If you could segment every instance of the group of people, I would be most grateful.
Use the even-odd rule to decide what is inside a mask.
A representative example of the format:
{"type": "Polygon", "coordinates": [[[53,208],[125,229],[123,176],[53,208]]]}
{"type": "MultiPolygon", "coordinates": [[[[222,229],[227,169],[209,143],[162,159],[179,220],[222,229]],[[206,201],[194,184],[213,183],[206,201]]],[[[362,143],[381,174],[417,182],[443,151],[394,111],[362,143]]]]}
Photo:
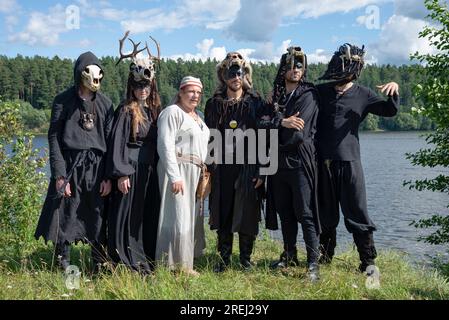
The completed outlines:
{"type": "Polygon", "coordinates": [[[100,61],[90,52],[84,53],[76,61],[74,71],[74,86],[57,96],[54,101],[49,132],[51,179],[35,236],[54,242],[58,265],[63,269],[70,265],[70,245],[79,241],[91,244],[93,265],[97,269],[106,262],[121,263],[139,272],[150,273],[158,262],[195,276],[194,259],[202,254],[205,247],[203,205],[196,188],[210,175],[209,218],[210,229],[217,230],[217,247],[220,258],[213,271],[224,272],[231,262],[234,233],[238,233],[240,266],[249,271],[253,266],[251,259],[264,205],[266,205],[266,228],[277,230],[279,215],[284,245],[281,257],[270,266],[275,269],[299,265],[296,245],[299,222],[302,228],[307,255],[307,275],[311,281],[319,280],[319,263],[331,263],[336,245],[336,229],[341,208],[348,231],[352,233],[360,258],[360,271],[364,272],[377,258],[372,233],[376,229],[367,212],[365,185],[360,158],[358,128],[368,113],[384,116],[395,116],[399,106],[398,85],[392,82],[377,87],[389,97],[383,100],[372,90],[355,83],[364,65],[364,49],[345,43],[334,54],[322,79],[331,81],[317,86],[307,81],[307,57],[300,47],[291,47],[282,55],[271,96],[266,101],[253,89],[251,65],[237,52],[230,52],[217,66],[218,88],[206,102],[204,116],[197,110],[204,92],[201,80],[192,76],[182,77],[178,92],[171,104],[162,110],[156,82],[156,65],[160,57],[159,46],[156,41],[158,57],[152,56],[147,46],[148,58],[138,58],[138,44],[130,55],[121,53],[128,32],[120,42],[121,59],[132,58],[125,98],[115,111],[110,100],[98,91],[104,74],[100,61]],[[208,148],[216,137],[250,130],[276,132],[276,142],[271,139],[266,151],[272,156],[275,151],[279,166],[275,174],[264,176],[264,164],[253,160],[248,140],[243,139],[244,151],[242,159],[237,155],[239,138],[231,139],[231,143],[219,143],[219,150],[208,148]]]}

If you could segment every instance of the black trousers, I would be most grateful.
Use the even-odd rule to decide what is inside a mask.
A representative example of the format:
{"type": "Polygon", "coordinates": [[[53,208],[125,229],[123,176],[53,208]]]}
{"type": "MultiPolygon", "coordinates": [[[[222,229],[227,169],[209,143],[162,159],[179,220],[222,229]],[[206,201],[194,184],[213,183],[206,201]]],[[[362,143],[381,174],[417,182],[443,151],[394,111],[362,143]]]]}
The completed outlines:
{"type": "Polygon", "coordinates": [[[365,183],[361,161],[320,160],[319,165],[319,204],[320,220],[322,228],[322,233],[320,237],[320,242],[325,252],[330,258],[333,256],[336,243],[336,230],[340,217],[339,208],[340,206],[344,217],[344,222],[348,231],[353,234],[354,241],[359,252],[362,263],[372,264],[376,256],[376,252],[372,233],[377,229],[368,214],[367,207],[365,183]]]}
{"type": "Polygon", "coordinates": [[[308,263],[312,263],[317,261],[319,256],[319,241],[312,209],[312,202],[313,196],[311,187],[304,172],[302,167],[295,169],[279,169],[277,173],[273,176],[273,187],[275,206],[281,221],[281,226],[284,244],[284,250],[288,257],[296,257],[296,247],[298,228],[298,222],[301,223],[307,254],[308,263]]]}

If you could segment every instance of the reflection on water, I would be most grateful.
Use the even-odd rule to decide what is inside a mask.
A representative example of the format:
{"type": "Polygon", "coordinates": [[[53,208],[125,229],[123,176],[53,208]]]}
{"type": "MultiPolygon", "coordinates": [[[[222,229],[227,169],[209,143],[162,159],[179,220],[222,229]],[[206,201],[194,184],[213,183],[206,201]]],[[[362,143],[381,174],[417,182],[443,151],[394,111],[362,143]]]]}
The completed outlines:
{"type": "MultiPolygon", "coordinates": [[[[427,217],[434,213],[449,213],[446,207],[448,203],[448,195],[426,191],[418,192],[402,186],[403,180],[412,180],[424,178],[432,178],[441,173],[448,174],[447,169],[414,167],[405,157],[405,153],[414,152],[426,146],[424,139],[420,137],[420,133],[410,132],[382,132],[380,133],[361,133],[360,137],[362,157],[362,162],[365,174],[369,214],[377,226],[375,237],[376,244],[379,249],[396,249],[408,253],[413,261],[423,261],[428,260],[427,255],[433,255],[438,252],[443,253],[447,247],[430,245],[416,240],[419,235],[424,235],[426,231],[408,225],[414,220],[427,217]]],[[[344,250],[352,243],[352,239],[346,230],[342,218],[338,230],[338,250],[344,250]]],[[[35,138],[35,147],[47,147],[47,141],[45,136],[35,138]]],[[[281,239],[281,235],[279,231],[270,233],[274,238],[281,239]]],[[[298,235],[299,245],[303,247],[302,233],[298,235]]]]}

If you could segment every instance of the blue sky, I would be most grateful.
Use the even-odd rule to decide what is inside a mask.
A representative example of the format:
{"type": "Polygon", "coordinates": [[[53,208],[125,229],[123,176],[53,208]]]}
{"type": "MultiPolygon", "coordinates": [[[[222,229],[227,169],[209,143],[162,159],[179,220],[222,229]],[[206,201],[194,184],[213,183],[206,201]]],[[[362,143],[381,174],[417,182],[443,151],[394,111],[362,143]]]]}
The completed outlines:
{"type": "MultiPolygon", "coordinates": [[[[356,0],[352,1],[330,0],[179,0],[168,1],[152,0],[103,1],[70,0],[31,1],[17,0],[0,0],[0,54],[11,56],[19,54],[29,56],[39,55],[51,57],[55,55],[74,59],[82,52],[90,50],[99,56],[118,56],[118,41],[129,28],[133,40],[146,42],[151,35],[161,43],[162,58],[204,59],[208,57],[222,59],[227,51],[239,50],[248,58],[254,61],[276,62],[289,45],[299,45],[305,50],[311,62],[327,62],[339,45],[348,42],[367,47],[369,62],[380,64],[398,64],[409,63],[408,55],[414,51],[429,52],[427,41],[418,38],[418,33],[426,23],[424,19],[426,13],[422,0],[356,0]]],[[[157,50],[151,45],[152,54],[157,50]]]]}

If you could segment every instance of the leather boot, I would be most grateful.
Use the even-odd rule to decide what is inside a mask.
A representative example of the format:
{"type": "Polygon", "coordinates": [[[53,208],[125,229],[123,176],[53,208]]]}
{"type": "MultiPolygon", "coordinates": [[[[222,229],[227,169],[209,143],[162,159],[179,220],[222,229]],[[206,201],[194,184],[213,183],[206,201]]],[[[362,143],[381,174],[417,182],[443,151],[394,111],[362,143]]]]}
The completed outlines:
{"type": "Polygon", "coordinates": [[[70,264],[70,253],[71,245],[66,243],[61,243],[63,244],[57,244],[55,247],[55,252],[57,260],[57,265],[61,270],[65,271],[66,269],[70,264]]]}
{"type": "Polygon", "coordinates": [[[241,234],[240,232],[239,237],[240,261],[240,265],[244,270],[248,270],[252,269],[253,265],[251,262],[251,256],[253,249],[254,246],[255,236],[251,235],[241,234]]]}
{"type": "Polygon", "coordinates": [[[218,251],[220,255],[220,260],[216,265],[214,268],[214,272],[219,273],[224,272],[226,268],[230,265],[230,260],[232,252],[233,238],[233,234],[231,233],[226,233],[218,232],[218,251]]]}
{"type": "Polygon", "coordinates": [[[272,263],[270,266],[271,269],[282,269],[290,266],[294,267],[299,265],[299,260],[298,262],[296,247],[295,250],[287,251],[283,251],[280,257],[280,259],[272,263]]]}
{"type": "Polygon", "coordinates": [[[359,271],[363,273],[366,271],[367,267],[371,265],[375,266],[375,258],[377,257],[377,253],[374,245],[373,232],[364,232],[362,233],[353,233],[353,238],[357,248],[361,262],[359,266],[359,271]]]}
{"type": "Polygon", "coordinates": [[[323,231],[320,236],[320,254],[319,263],[322,264],[330,264],[334,255],[336,244],[336,230],[331,230],[333,231],[323,231]]]}

